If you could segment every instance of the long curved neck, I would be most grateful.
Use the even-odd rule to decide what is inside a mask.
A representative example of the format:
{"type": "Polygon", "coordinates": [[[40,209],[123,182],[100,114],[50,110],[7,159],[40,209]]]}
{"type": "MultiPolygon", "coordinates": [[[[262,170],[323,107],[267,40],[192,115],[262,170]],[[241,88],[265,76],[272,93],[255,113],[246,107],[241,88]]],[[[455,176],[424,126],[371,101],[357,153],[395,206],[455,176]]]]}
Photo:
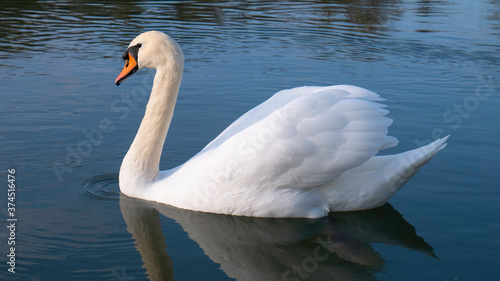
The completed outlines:
{"type": "Polygon", "coordinates": [[[157,68],[153,86],[149,101],[146,108],[145,115],[142,121],[136,136],[122,163],[120,170],[120,189],[127,189],[127,194],[133,196],[135,190],[139,189],[153,182],[159,173],[159,165],[161,154],[166,136],[171,122],[178,93],[182,77],[182,65],[174,64],[157,68]]]}

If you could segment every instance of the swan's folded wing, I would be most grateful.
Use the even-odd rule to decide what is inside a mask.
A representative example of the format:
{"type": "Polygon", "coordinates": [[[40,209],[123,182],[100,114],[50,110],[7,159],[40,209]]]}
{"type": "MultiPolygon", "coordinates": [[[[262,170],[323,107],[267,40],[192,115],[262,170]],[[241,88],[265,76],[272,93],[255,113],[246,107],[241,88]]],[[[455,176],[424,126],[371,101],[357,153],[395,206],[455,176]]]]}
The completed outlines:
{"type": "Polygon", "coordinates": [[[397,144],[397,139],[387,136],[387,129],[393,121],[385,116],[388,112],[378,101],[382,100],[377,94],[361,88],[352,86],[333,86],[331,87],[305,87],[282,91],[238,119],[200,153],[213,158],[210,169],[214,175],[219,171],[224,171],[224,179],[236,181],[241,185],[257,185],[272,188],[313,188],[331,181],[349,169],[359,166],[375,155],[381,149],[397,144]]]}

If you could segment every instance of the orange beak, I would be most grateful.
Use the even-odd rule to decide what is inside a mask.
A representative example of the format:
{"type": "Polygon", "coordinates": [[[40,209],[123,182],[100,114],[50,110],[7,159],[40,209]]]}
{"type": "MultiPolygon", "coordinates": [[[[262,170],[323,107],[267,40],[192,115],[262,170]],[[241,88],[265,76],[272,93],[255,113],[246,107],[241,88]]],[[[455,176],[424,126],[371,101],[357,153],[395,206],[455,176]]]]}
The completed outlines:
{"type": "Polygon", "coordinates": [[[138,70],[138,66],[137,62],[134,58],[134,57],[129,54],[131,53],[128,53],[128,58],[126,59],[126,63],[123,69],[116,79],[115,78],[115,83],[117,86],[121,84],[124,80],[133,74],[138,70]]]}

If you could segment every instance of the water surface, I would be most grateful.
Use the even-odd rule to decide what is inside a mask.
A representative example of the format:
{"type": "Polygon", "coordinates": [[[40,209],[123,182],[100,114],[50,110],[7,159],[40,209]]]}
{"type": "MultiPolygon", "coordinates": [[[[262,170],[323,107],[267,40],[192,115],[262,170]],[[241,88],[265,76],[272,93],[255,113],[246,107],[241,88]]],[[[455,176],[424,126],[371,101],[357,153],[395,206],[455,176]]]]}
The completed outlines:
{"type": "Polygon", "coordinates": [[[0,109],[0,162],[2,185],[7,188],[7,169],[16,168],[17,185],[16,274],[7,273],[7,191],[0,198],[2,215],[0,280],[214,280],[495,280],[499,273],[497,255],[500,250],[500,194],[498,183],[499,150],[500,4],[495,0],[427,1],[292,1],[251,3],[243,1],[115,1],[102,3],[86,1],[3,1],[0,10],[0,97],[4,105],[0,109]],[[186,56],[185,73],[171,129],[162,156],[161,169],[173,168],[193,156],[236,118],[281,89],[307,85],[354,84],[382,94],[395,122],[389,130],[401,143],[383,153],[396,153],[419,146],[450,133],[449,146],[430,162],[384,207],[370,211],[334,214],[319,220],[241,218],[184,211],[163,205],[128,198],[118,192],[118,169],[141,121],[154,73],[147,70],[137,73],[118,88],[113,81],[123,66],[121,55],[135,35],[151,29],[165,31],[179,42],[186,56]]]}

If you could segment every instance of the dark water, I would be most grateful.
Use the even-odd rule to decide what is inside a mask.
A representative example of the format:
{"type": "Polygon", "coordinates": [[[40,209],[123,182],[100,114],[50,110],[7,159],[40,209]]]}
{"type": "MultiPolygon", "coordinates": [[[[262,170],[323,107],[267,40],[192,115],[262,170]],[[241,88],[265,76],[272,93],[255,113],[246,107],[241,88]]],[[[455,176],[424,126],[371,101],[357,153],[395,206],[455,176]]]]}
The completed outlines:
{"type": "Polygon", "coordinates": [[[323,280],[496,280],[500,273],[498,258],[500,247],[499,131],[500,83],[500,2],[495,0],[365,1],[296,1],[292,2],[200,1],[105,1],[81,1],[3,1],[0,7],[0,117],[0,165],[1,185],[0,279],[9,280],[323,280]],[[136,34],[153,29],[164,31],[180,42],[186,56],[185,73],[175,115],[163,154],[161,169],[172,168],[190,158],[240,115],[281,89],[305,85],[353,84],[373,90],[386,98],[394,123],[389,132],[400,140],[400,145],[386,152],[394,153],[410,149],[450,133],[449,146],[430,162],[384,207],[371,211],[335,214],[320,220],[243,218],[188,212],[119,195],[118,168],[135,134],[144,111],[153,71],[141,71],[117,88],[113,82],[123,65],[121,54],[136,34]],[[15,274],[9,273],[6,255],[10,254],[7,204],[8,169],[15,169],[16,186],[15,274]]]}

